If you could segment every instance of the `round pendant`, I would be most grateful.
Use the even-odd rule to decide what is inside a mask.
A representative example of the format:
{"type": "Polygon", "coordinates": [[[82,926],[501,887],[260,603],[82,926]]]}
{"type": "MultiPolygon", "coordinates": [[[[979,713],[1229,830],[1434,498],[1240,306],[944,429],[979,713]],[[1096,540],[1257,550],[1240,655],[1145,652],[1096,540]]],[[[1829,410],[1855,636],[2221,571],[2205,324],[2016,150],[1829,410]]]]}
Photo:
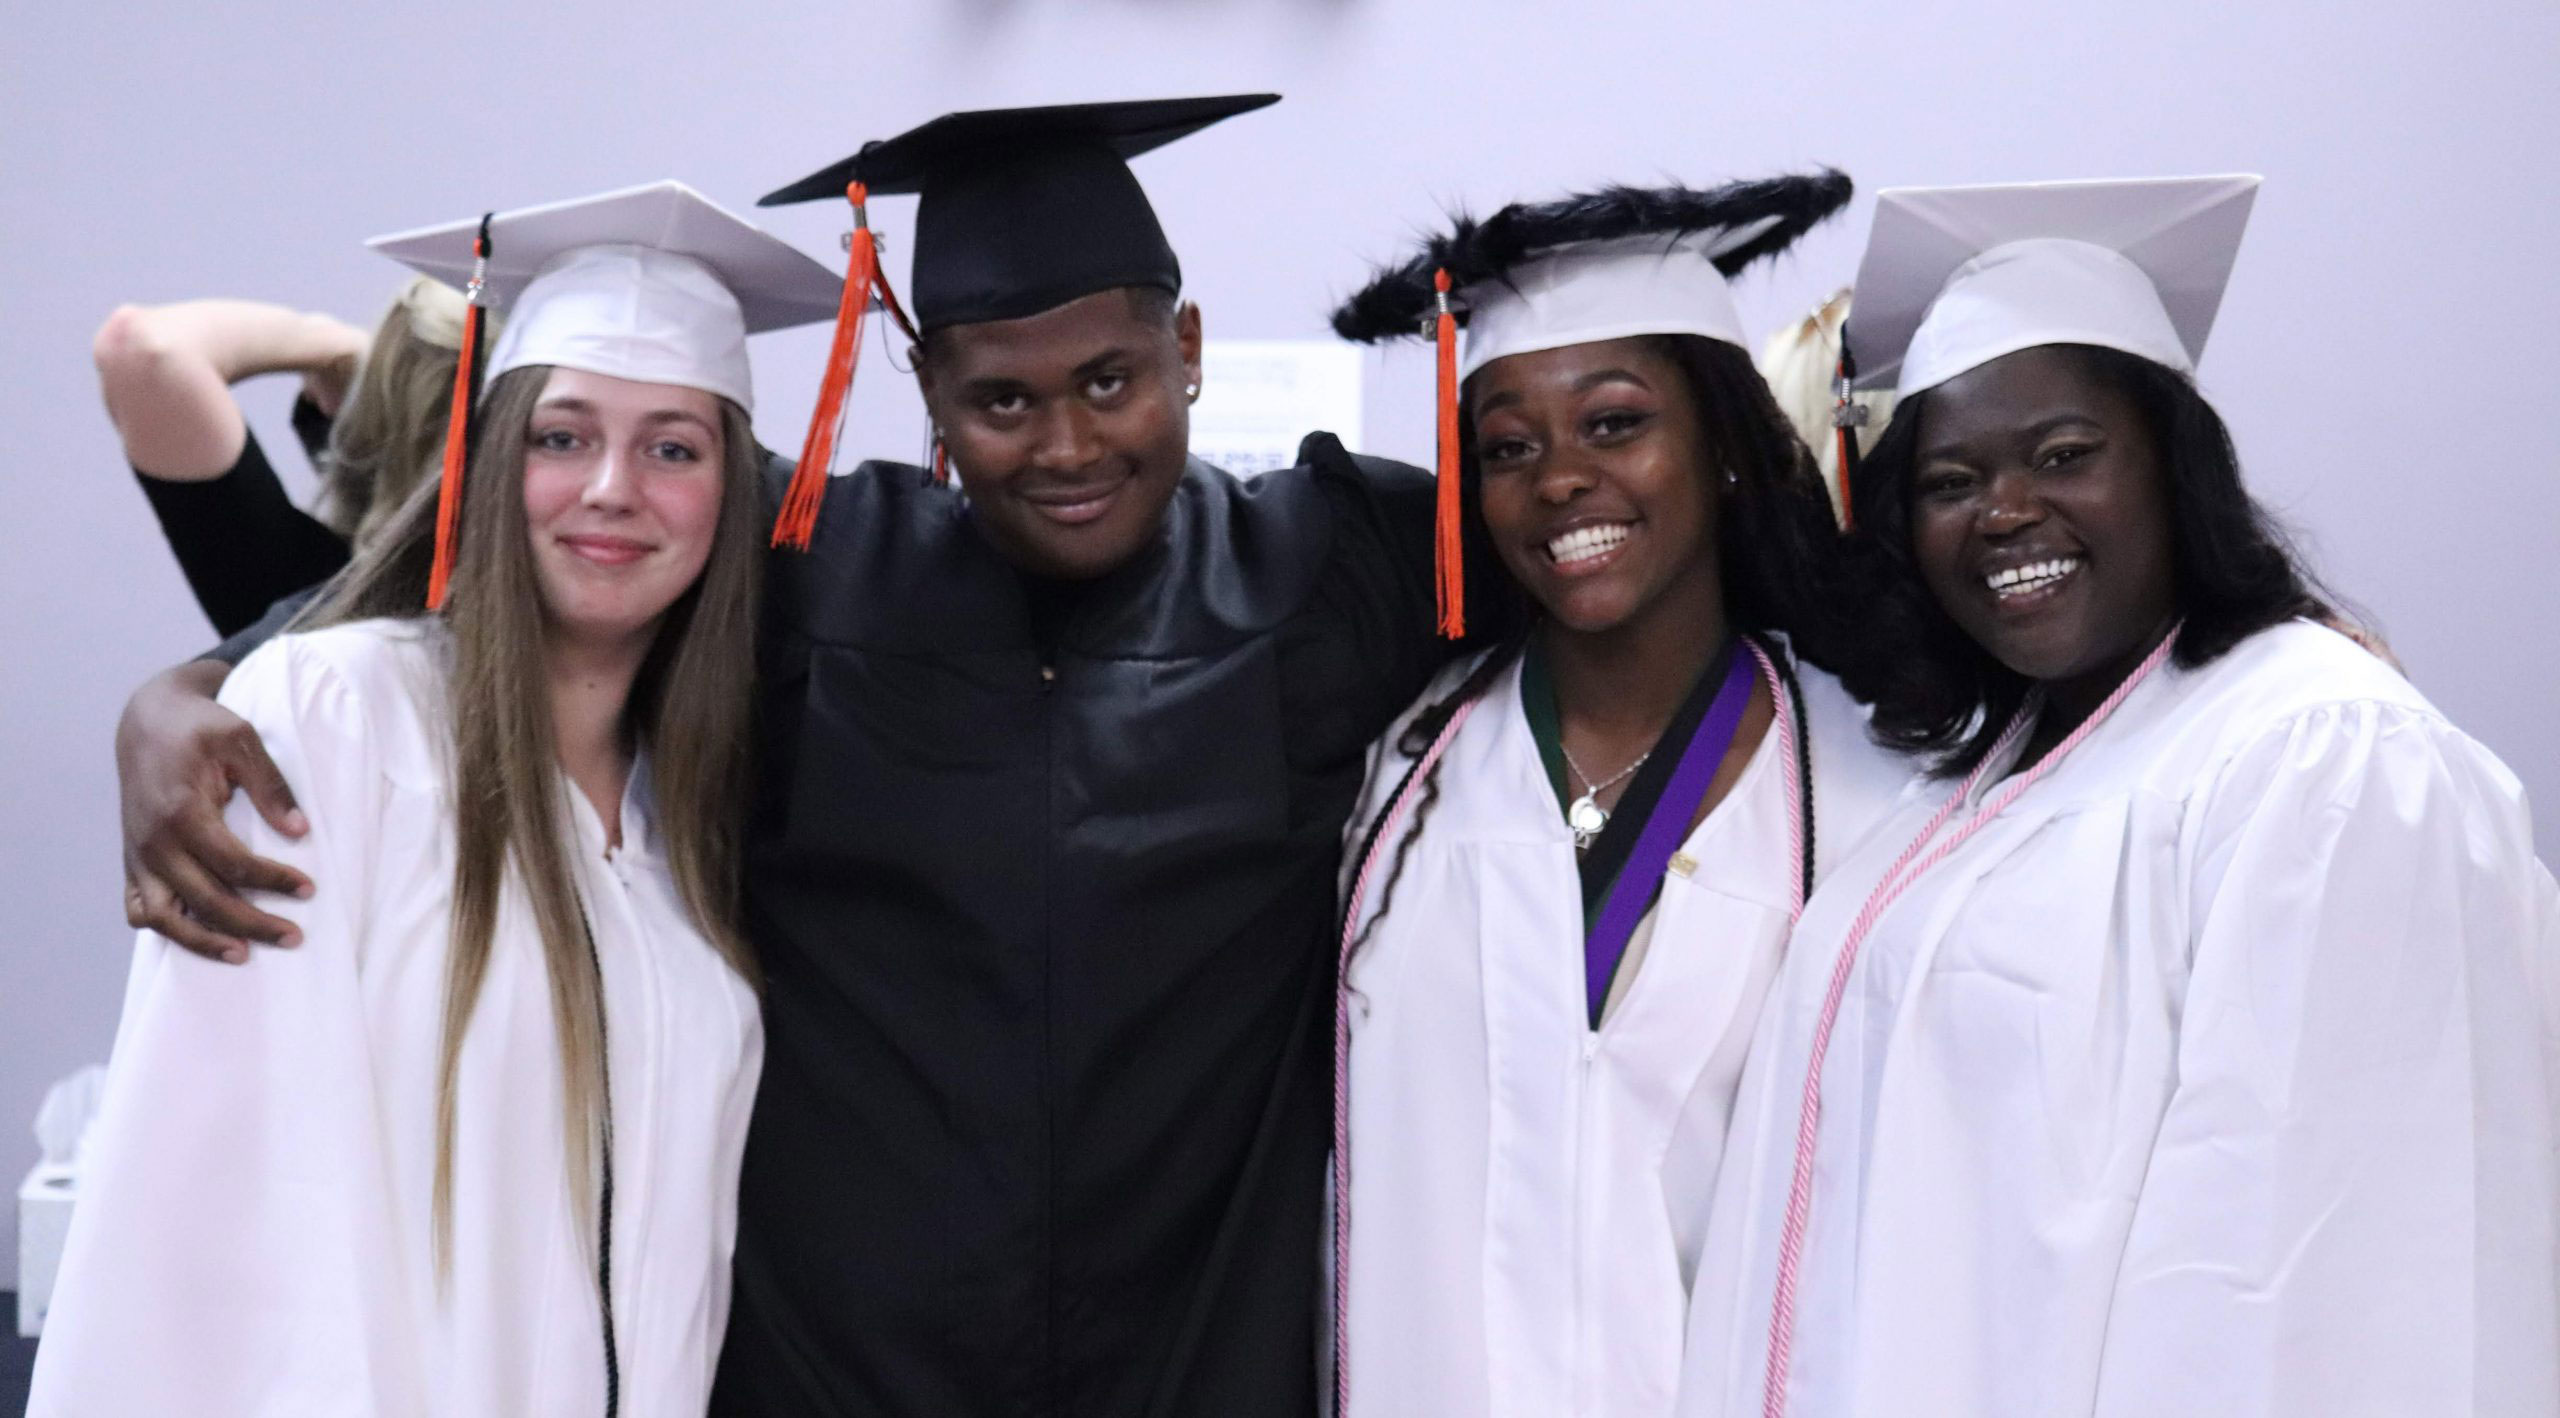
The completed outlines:
{"type": "Polygon", "coordinates": [[[1587,794],[1571,803],[1566,815],[1568,823],[1576,833],[1586,836],[1596,836],[1605,828],[1610,815],[1598,805],[1593,795],[1587,794]]]}

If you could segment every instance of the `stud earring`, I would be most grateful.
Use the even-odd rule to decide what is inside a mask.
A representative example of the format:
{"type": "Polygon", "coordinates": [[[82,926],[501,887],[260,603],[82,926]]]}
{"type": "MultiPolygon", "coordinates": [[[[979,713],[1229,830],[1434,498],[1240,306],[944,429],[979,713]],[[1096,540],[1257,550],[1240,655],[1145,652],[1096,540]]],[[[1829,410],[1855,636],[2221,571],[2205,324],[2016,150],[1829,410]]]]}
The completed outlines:
{"type": "Polygon", "coordinates": [[[1724,482],[1728,489],[1738,488],[1739,481],[1738,476],[1734,470],[1729,467],[1724,470],[1724,482]]]}
{"type": "Polygon", "coordinates": [[[1187,401],[1196,402],[1202,387],[1197,383],[1190,383],[1185,386],[1184,390],[1187,401]]]}

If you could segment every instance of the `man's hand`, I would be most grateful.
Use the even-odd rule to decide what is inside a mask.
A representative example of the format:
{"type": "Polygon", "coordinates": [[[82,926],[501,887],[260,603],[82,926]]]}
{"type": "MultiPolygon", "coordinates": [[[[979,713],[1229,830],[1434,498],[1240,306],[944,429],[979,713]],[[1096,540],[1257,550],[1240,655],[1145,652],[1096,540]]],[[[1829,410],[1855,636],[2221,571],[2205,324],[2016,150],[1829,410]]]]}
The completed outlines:
{"type": "Polygon", "coordinates": [[[158,932],[192,952],[234,964],[246,962],[251,942],[291,946],[301,941],[293,923],[250,906],[238,893],[254,889],[309,897],[313,884],[298,871],[252,854],[224,822],[223,811],[234,787],[245,790],[261,816],[280,833],[299,838],[308,828],[289,788],[250,725],[213,701],[229,669],[216,661],[195,661],[158,674],[134,693],[120,719],[115,740],[123,824],[128,924],[158,932]]]}

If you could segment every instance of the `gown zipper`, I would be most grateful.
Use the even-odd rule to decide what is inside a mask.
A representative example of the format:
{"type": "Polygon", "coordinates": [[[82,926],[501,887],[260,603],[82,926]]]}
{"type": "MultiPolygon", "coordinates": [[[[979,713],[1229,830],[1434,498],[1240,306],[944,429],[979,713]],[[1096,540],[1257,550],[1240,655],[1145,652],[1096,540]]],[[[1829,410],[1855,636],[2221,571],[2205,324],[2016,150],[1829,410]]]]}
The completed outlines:
{"type": "Polygon", "coordinates": [[[600,1091],[602,1095],[601,1134],[601,1160],[598,1215],[597,1273],[605,1370],[605,1418],[618,1418],[619,1404],[618,1342],[613,1310],[611,1250],[614,1191],[614,1131],[609,1052],[603,974],[590,918],[582,893],[578,901],[582,931],[596,976],[600,1091]]]}

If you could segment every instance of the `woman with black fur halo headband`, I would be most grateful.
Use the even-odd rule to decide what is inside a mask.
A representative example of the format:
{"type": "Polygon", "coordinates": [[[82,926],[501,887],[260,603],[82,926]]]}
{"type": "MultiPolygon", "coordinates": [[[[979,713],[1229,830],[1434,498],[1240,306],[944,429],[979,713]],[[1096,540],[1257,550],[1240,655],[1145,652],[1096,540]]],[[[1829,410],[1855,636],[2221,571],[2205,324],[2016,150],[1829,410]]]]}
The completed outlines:
{"type": "Polygon", "coordinates": [[[1785,247],[1848,200],[1848,179],[1829,171],[1700,191],[1614,189],[1464,221],[1345,303],[1334,328],[1355,341],[1434,332],[1444,340],[1443,625],[1455,630],[1470,599],[1524,594],[1538,612],[1528,633],[1453,667],[1376,747],[1352,833],[1338,1046],[1336,1384],[1344,1415],[1668,1414],[1681,1364],[1683,1317],[1732,1100],[1760,1001],[1816,872],[1876,819],[1909,770],[1865,738],[1862,716],[1828,673],[1850,633],[1837,608],[1837,528],[1816,470],[1750,362],[1726,277],[1785,247]]]}
{"type": "Polygon", "coordinates": [[[1843,669],[1882,737],[1937,773],[1835,870],[1797,925],[1743,1082],[1694,1286],[1680,1418],[1837,1418],[1841,1415],[2560,1414],[2560,1172],[2554,1168],[2560,905],[2515,778],[2379,658],[2327,627],[2328,609],[2242,481],[2228,432],[2193,380],[2258,184],[2248,176],[1885,192],[1847,330],[1861,372],[1900,394],[1894,418],[1856,476],[1853,551],[1875,571],[1863,609],[1887,651],[1843,669]]]}

